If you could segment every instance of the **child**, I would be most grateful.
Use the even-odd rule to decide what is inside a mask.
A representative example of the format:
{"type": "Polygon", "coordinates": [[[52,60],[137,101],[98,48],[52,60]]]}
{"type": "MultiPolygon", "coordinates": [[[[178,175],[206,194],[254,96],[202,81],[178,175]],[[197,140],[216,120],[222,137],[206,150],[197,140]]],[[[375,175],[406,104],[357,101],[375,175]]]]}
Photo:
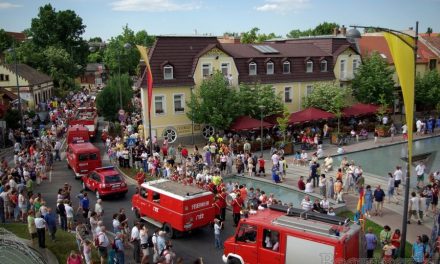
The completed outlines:
{"type": "Polygon", "coordinates": [[[82,243],[83,249],[83,253],[86,264],[90,264],[92,263],[91,246],[92,245],[90,240],[84,240],[82,243]]]}
{"type": "Polygon", "coordinates": [[[222,248],[222,244],[220,234],[223,227],[223,222],[221,222],[217,217],[214,221],[214,229],[215,241],[215,245],[216,249],[220,249],[222,248]]]}
{"type": "Polygon", "coordinates": [[[258,176],[260,176],[260,173],[263,173],[264,178],[266,176],[265,173],[265,161],[263,157],[263,155],[261,155],[258,160],[259,168],[258,172],[258,176]]]}

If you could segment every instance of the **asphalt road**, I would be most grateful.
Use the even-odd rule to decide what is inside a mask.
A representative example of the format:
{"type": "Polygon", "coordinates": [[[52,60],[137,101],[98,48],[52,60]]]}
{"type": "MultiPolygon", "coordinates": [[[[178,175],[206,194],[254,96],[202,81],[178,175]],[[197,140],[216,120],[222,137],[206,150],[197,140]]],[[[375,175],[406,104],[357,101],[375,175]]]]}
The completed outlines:
{"type": "MultiPolygon", "coordinates": [[[[214,246],[214,236],[212,227],[206,227],[183,236],[172,240],[174,250],[177,256],[184,258],[184,263],[192,263],[197,258],[202,257],[205,263],[211,264],[223,263],[221,257],[224,250],[216,250],[214,246]]],[[[75,198],[82,188],[81,180],[75,180],[73,171],[68,169],[65,160],[65,153],[62,153],[62,161],[58,161],[54,163],[54,169],[50,178],[52,181],[47,180],[37,187],[36,191],[41,193],[43,197],[48,203],[49,207],[55,207],[56,204],[57,190],[67,183],[72,186],[72,194],[73,205],[77,208],[78,202],[75,198]]],[[[129,219],[130,226],[132,226],[135,216],[131,209],[131,198],[135,191],[135,186],[129,183],[129,191],[125,197],[103,199],[104,215],[104,222],[108,230],[113,230],[112,225],[112,215],[117,212],[120,208],[124,208],[129,219]]],[[[227,212],[225,227],[222,234],[223,241],[234,233],[234,229],[232,226],[232,216],[231,212],[227,212]]],[[[95,145],[100,148],[103,159],[103,166],[109,166],[110,162],[104,152],[104,144],[101,142],[95,142],[95,145]]],[[[95,194],[89,191],[88,193],[91,201],[91,209],[93,209],[96,202],[95,194]]],[[[149,224],[150,232],[157,227],[149,224]]],[[[128,263],[133,263],[132,258],[130,257],[125,261],[128,263]]]]}

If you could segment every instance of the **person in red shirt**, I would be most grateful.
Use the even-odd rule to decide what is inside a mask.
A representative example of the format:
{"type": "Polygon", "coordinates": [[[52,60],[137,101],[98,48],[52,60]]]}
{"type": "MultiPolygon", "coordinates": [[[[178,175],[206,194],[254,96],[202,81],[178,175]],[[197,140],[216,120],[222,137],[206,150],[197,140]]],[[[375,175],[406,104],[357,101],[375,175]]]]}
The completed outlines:
{"type": "Polygon", "coordinates": [[[400,244],[400,236],[401,238],[400,230],[398,229],[396,229],[393,234],[391,238],[391,243],[394,247],[392,255],[395,259],[396,258],[401,254],[399,254],[400,244]]]}
{"type": "Polygon", "coordinates": [[[218,196],[215,196],[214,198],[214,202],[212,206],[214,207],[215,217],[216,219],[220,219],[221,209],[220,200],[218,196]]]}
{"type": "Polygon", "coordinates": [[[181,153],[182,157],[186,159],[188,156],[188,151],[184,146],[181,151],[181,153]]]}
{"type": "Polygon", "coordinates": [[[226,189],[223,187],[219,193],[218,196],[219,201],[221,210],[220,217],[221,215],[220,219],[221,221],[225,221],[225,217],[226,207],[227,206],[226,202],[227,192],[226,194],[226,189]]]}
{"type": "Polygon", "coordinates": [[[243,201],[239,192],[237,192],[236,195],[236,197],[231,203],[233,215],[234,227],[237,227],[238,223],[240,219],[240,212],[243,205],[243,201]]]}
{"type": "Polygon", "coordinates": [[[264,178],[266,176],[265,173],[265,161],[262,155],[261,155],[258,160],[259,168],[258,172],[258,176],[260,176],[260,173],[263,173],[264,178]]]}
{"type": "Polygon", "coordinates": [[[302,175],[298,181],[298,189],[304,191],[305,189],[305,185],[304,178],[302,175]]]}

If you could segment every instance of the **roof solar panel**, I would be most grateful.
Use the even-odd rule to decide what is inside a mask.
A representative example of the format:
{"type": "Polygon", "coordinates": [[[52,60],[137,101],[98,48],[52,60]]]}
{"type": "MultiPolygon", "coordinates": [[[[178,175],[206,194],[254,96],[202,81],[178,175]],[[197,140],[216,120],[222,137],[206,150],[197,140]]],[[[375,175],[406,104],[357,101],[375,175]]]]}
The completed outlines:
{"type": "Polygon", "coordinates": [[[266,45],[251,45],[260,52],[266,54],[270,54],[279,53],[279,51],[270,46],[266,45]]]}

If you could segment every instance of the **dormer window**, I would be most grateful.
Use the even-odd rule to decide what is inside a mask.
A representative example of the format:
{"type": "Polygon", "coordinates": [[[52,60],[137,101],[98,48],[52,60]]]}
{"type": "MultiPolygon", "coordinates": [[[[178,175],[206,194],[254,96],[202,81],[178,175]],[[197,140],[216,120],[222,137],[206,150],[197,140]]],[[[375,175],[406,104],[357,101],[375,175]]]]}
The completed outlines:
{"type": "Polygon", "coordinates": [[[309,73],[313,72],[313,61],[309,60],[306,62],[306,72],[309,73]]]}
{"type": "Polygon", "coordinates": [[[173,78],[173,66],[169,65],[165,65],[167,66],[164,66],[163,70],[164,76],[164,80],[172,80],[173,78]]]}
{"type": "Polygon", "coordinates": [[[266,67],[267,65],[267,69],[266,74],[269,75],[273,75],[274,73],[274,63],[270,61],[268,63],[267,61],[266,67]]]}
{"type": "Polygon", "coordinates": [[[327,64],[327,60],[322,60],[320,63],[320,68],[321,72],[327,72],[328,70],[327,64]]]}
{"type": "Polygon", "coordinates": [[[285,61],[283,64],[283,73],[286,74],[290,73],[290,63],[289,61],[285,61]]]}
{"type": "Polygon", "coordinates": [[[251,62],[250,64],[249,62],[249,75],[257,75],[257,64],[255,62],[251,62]]]}

